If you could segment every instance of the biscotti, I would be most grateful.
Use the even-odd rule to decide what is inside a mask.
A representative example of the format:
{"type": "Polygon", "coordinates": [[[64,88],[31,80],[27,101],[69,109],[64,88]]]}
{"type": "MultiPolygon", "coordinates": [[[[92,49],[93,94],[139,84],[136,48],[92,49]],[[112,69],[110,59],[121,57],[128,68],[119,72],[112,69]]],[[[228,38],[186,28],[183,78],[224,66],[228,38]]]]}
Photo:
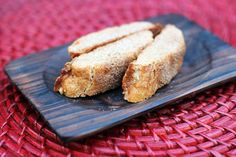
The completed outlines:
{"type": "Polygon", "coordinates": [[[115,88],[121,84],[122,78],[130,62],[136,59],[140,52],[149,44],[153,41],[153,34],[150,30],[146,30],[131,34],[121,39],[106,45],[100,47],[93,50],[88,53],[82,54],[79,56],[74,58],[66,64],[61,74],[57,79],[55,83],[54,90],[58,91],[68,97],[79,97],[90,96],[107,91],[107,90],[115,88]]]}
{"type": "Polygon", "coordinates": [[[123,78],[122,85],[124,97],[127,101],[132,102],[139,102],[144,100],[150,97],[161,87],[169,83],[173,77],[177,74],[181,67],[186,48],[183,34],[180,29],[179,29],[173,25],[166,25],[162,30],[160,34],[156,36],[153,42],[143,50],[136,60],[129,64],[128,68],[123,78]]]}
{"type": "Polygon", "coordinates": [[[72,58],[80,55],[84,53],[87,53],[96,48],[115,41],[120,39],[124,37],[140,31],[146,30],[150,30],[154,28],[155,26],[153,23],[149,22],[133,22],[133,23],[121,25],[122,26],[116,26],[107,28],[97,32],[91,33],[82,37],[78,39],[70,46],[69,45],[68,51],[71,57],[72,58]]]}

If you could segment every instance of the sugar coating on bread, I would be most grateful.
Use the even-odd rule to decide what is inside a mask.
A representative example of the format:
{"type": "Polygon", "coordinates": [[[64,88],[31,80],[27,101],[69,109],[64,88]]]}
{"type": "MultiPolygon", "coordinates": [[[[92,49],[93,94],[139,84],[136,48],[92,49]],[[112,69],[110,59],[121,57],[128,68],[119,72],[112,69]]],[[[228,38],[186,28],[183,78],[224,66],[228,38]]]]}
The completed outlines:
{"type": "Polygon", "coordinates": [[[136,50],[139,48],[143,48],[143,45],[145,45],[150,42],[153,38],[152,37],[152,33],[149,31],[142,31],[120,40],[111,44],[109,44],[103,47],[100,47],[88,53],[75,58],[73,61],[72,66],[73,68],[79,67],[90,66],[104,64],[108,64],[116,62],[118,60],[124,60],[122,59],[128,56],[126,55],[135,56],[136,59],[136,57],[139,53],[140,52],[136,50]]]}
{"type": "Polygon", "coordinates": [[[139,102],[144,100],[150,97],[155,94],[156,90],[164,85],[169,83],[173,77],[177,74],[181,67],[186,48],[184,38],[182,31],[173,25],[166,25],[159,35],[156,36],[153,42],[142,51],[136,60],[131,63],[130,64],[123,78],[122,85],[124,95],[124,99],[130,102],[139,102]]]}
{"type": "Polygon", "coordinates": [[[152,44],[144,49],[135,62],[135,64],[150,64],[150,62],[155,62],[158,60],[163,60],[163,57],[166,57],[166,55],[174,53],[181,53],[183,48],[183,46],[185,46],[184,42],[183,37],[182,31],[175,26],[168,24],[170,25],[166,25],[164,29],[161,31],[160,35],[157,35],[154,40],[152,44]]]}
{"type": "Polygon", "coordinates": [[[114,42],[101,47],[97,48],[90,52],[79,56],[74,58],[71,62],[67,63],[61,75],[57,80],[55,84],[55,90],[69,97],[83,97],[87,95],[90,96],[107,91],[107,90],[112,89],[120,85],[123,76],[130,62],[136,59],[140,52],[149,44],[153,41],[153,35],[151,31],[145,30],[146,31],[141,31],[128,36],[114,42]]]}
{"type": "Polygon", "coordinates": [[[84,53],[86,53],[100,46],[113,42],[131,34],[137,32],[151,29],[156,26],[150,22],[133,22],[129,24],[124,24],[124,25],[107,28],[97,32],[91,33],[82,37],[78,39],[70,46],[69,45],[68,51],[72,58],[84,53]]]}

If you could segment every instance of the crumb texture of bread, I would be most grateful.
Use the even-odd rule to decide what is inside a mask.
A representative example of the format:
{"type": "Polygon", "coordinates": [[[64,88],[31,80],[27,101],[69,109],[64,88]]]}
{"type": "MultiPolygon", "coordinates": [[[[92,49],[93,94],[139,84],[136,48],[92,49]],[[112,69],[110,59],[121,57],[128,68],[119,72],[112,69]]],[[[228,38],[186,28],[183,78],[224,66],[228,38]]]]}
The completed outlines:
{"type": "Polygon", "coordinates": [[[86,53],[74,58],[69,62],[64,67],[61,74],[57,79],[55,83],[54,90],[58,91],[68,97],[79,97],[90,96],[105,92],[106,91],[115,88],[121,84],[122,78],[130,62],[136,59],[140,52],[148,45],[153,41],[153,33],[148,30],[144,30],[130,35],[107,45],[99,47],[88,53],[86,53]]]}
{"type": "Polygon", "coordinates": [[[150,30],[154,28],[155,28],[155,24],[154,24],[150,22],[146,22],[142,21],[143,22],[134,22],[127,24],[123,24],[125,25],[111,27],[92,33],[91,33],[80,38],[73,42],[71,46],[68,47],[68,51],[71,57],[72,58],[73,58],[80,55],[84,53],[86,53],[96,48],[115,41],[120,39],[124,37],[140,31],[146,30],[150,30]]]}
{"type": "Polygon", "coordinates": [[[154,95],[157,90],[163,86],[169,83],[173,77],[177,74],[180,69],[182,65],[184,56],[186,49],[184,38],[182,31],[173,25],[168,24],[164,27],[160,34],[155,37],[154,41],[141,52],[137,59],[130,64],[124,76],[122,81],[122,85],[124,97],[124,99],[130,102],[135,103],[140,102],[154,95]]]}

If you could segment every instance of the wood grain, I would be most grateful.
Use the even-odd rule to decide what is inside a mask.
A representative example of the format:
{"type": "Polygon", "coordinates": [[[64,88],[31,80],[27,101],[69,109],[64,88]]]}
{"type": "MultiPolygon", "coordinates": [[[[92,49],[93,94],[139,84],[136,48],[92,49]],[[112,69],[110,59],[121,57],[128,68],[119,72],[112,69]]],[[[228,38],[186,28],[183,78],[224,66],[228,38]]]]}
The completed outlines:
{"type": "Polygon", "coordinates": [[[76,99],[70,99],[52,91],[54,82],[65,62],[69,60],[69,56],[67,52],[68,44],[42,52],[27,56],[12,62],[6,66],[5,70],[12,81],[21,91],[41,114],[45,119],[53,130],[65,141],[80,139],[102,131],[116,125],[149,111],[168,104],[173,104],[177,101],[191,94],[194,94],[206,89],[236,78],[236,50],[209,32],[185,18],[181,16],[171,14],[155,17],[147,20],[149,21],[165,23],[163,24],[171,23],[176,25],[183,30],[187,45],[187,50],[183,66],[180,73],[174,79],[170,84],[157,91],[155,95],[149,99],[143,102],[135,104],[131,104],[123,100],[122,89],[118,88],[96,96],[76,99]]]}

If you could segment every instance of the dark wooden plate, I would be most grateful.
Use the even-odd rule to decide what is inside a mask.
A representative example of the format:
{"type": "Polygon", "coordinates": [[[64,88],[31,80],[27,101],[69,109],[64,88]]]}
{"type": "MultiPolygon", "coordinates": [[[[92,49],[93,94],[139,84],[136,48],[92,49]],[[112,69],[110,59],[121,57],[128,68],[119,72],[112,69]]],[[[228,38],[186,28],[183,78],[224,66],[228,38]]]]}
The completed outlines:
{"type": "Polygon", "coordinates": [[[236,50],[209,32],[187,19],[181,16],[171,14],[155,17],[147,21],[166,23],[173,23],[183,30],[187,45],[187,50],[183,66],[181,71],[170,84],[161,89],[151,98],[143,102],[135,104],[131,104],[123,100],[122,90],[120,88],[92,97],[73,99],[67,98],[57,93],[53,92],[53,86],[54,82],[65,62],[69,60],[67,52],[67,45],[55,48],[39,53],[30,55],[14,61],[7,65],[5,70],[12,81],[42,115],[54,131],[65,141],[83,138],[102,131],[116,125],[154,109],[174,102],[191,94],[196,93],[218,84],[234,79],[236,76],[236,50]]]}

